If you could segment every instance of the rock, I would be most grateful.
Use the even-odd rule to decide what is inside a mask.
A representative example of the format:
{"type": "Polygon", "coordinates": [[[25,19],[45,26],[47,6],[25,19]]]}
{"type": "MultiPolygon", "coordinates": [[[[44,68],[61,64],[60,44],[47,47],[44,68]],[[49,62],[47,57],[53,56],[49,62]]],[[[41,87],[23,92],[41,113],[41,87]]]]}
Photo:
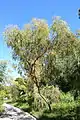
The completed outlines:
{"type": "Polygon", "coordinates": [[[18,108],[15,107],[11,105],[4,103],[6,104],[3,104],[5,111],[0,117],[0,120],[35,120],[37,119],[28,113],[24,112],[18,108]]]}
{"type": "Polygon", "coordinates": [[[0,120],[12,120],[9,118],[0,118],[0,120]]]}
{"type": "Polygon", "coordinates": [[[5,112],[10,112],[8,111],[12,112],[10,111],[18,113],[22,113],[22,111],[20,109],[8,104],[4,103],[3,106],[5,108],[5,112]]]}

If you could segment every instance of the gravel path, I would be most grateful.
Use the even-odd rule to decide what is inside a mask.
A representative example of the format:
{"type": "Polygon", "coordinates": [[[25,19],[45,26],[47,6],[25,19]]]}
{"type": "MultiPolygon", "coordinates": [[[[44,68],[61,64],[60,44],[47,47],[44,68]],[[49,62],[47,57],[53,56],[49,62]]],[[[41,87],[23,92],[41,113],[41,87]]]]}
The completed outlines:
{"type": "Polygon", "coordinates": [[[13,106],[5,103],[3,106],[4,106],[5,110],[5,112],[0,116],[0,120],[36,120],[36,118],[35,118],[28,113],[21,111],[20,109],[13,106]]]}

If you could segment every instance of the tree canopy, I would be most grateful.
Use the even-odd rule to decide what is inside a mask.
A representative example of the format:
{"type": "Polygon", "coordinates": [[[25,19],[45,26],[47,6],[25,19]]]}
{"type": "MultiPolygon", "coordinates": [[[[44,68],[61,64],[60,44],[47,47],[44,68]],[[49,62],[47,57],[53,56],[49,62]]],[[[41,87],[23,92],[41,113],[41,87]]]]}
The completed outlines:
{"type": "MultiPolygon", "coordinates": [[[[30,81],[30,85],[34,86],[32,87],[33,89],[35,84],[36,86],[39,94],[44,100],[48,105],[49,109],[51,109],[48,100],[40,93],[42,86],[51,85],[58,85],[61,90],[65,92],[67,92],[71,90],[80,90],[80,80],[79,82],[80,76],[80,42],[79,37],[72,33],[69,27],[65,21],[58,17],[55,17],[53,21],[51,26],[49,26],[45,20],[39,19],[32,19],[32,21],[28,24],[27,24],[21,29],[17,26],[12,26],[8,27],[5,31],[5,37],[7,45],[12,48],[12,55],[13,59],[18,61],[18,71],[26,77],[27,81],[30,81]]],[[[78,34],[79,36],[79,31],[78,34]]]]}

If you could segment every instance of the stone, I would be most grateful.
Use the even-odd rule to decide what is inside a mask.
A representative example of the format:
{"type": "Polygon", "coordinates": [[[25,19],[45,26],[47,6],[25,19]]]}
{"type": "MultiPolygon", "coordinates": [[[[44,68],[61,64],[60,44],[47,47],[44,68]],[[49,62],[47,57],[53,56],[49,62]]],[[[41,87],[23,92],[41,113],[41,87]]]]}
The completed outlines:
{"type": "Polygon", "coordinates": [[[0,120],[36,120],[36,118],[29,114],[30,113],[24,112],[18,108],[11,105],[4,103],[6,104],[3,104],[5,112],[4,110],[4,113],[0,116],[0,120]]]}

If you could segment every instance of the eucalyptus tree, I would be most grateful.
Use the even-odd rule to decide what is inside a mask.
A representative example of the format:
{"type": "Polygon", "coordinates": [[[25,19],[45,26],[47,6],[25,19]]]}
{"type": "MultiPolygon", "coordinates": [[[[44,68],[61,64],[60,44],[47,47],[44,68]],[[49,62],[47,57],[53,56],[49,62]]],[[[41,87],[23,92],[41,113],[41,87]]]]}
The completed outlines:
{"type": "Polygon", "coordinates": [[[18,61],[19,64],[18,67],[19,72],[23,74],[27,77],[27,81],[30,81],[32,86],[30,87],[34,88],[36,86],[39,94],[44,100],[47,104],[49,108],[50,112],[51,111],[51,107],[49,102],[48,101],[41,93],[41,87],[42,85],[51,84],[56,84],[56,82],[63,91],[67,91],[68,91],[73,88],[75,89],[75,85],[74,82],[78,81],[77,84],[79,81],[79,77],[76,78],[77,72],[75,75],[74,73],[75,69],[76,71],[75,63],[77,63],[76,65],[79,65],[80,55],[80,42],[76,36],[72,33],[66,22],[57,17],[57,18],[54,19],[52,25],[49,27],[45,20],[36,19],[32,19],[32,21],[28,24],[25,25],[23,29],[21,29],[17,26],[12,26],[8,27],[5,31],[5,37],[7,45],[12,48],[12,55],[13,59],[18,61]],[[72,77],[74,74],[76,79],[75,81],[72,77]]]}
{"type": "Polygon", "coordinates": [[[20,73],[22,69],[22,72],[23,70],[28,79],[30,79],[32,82],[34,86],[35,84],[38,89],[38,92],[40,95],[45,101],[48,105],[49,109],[51,110],[50,104],[47,101],[44,97],[44,96],[41,95],[40,88],[40,78],[42,73],[43,59],[44,55],[51,49],[51,44],[49,35],[49,31],[50,33],[48,25],[45,20],[35,19],[33,19],[29,24],[25,25],[23,29],[21,29],[16,26],[12,26],[7,28],[5,32],[5,36],[8,47],[9,45],[12,49],[12,56],[14,60],[18,60],[19,64],[19,68],[18,66],[20,73]]]}

